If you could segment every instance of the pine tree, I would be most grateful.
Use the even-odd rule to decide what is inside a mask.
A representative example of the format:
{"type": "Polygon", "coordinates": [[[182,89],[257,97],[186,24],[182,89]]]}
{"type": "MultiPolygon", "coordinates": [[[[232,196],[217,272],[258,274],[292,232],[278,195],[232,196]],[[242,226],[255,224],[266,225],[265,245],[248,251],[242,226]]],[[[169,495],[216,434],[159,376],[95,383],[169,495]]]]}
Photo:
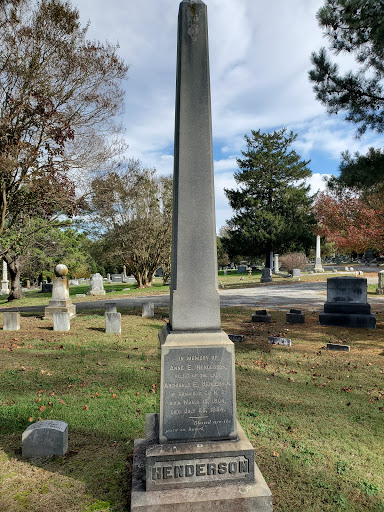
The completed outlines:
{"type": "Polygon", "coordinates": [[[271,251],[280,252],[296,249],[301,250],[310,246],[313,238],[311,227],[315,222],[311,210],[311,198],[308,194],[310,189],[303,181],[311,175],[307,161],[301,160],[300,156],[290,147],[298,136],[284,128],[272,133],[261,133],[260,130],[251,132],[251,136],[245,136],[247,148],[242,154],[244,158],[236,160],[240,170],[235,173],[235,181],[240,186],[236,189],[224,189],[235,214],[228,223],[229,229],[225,243],[225,247],[231,255],[238,254],[252,258],[265,254],[266,267],[269,267],[269,256],[271,251]]]}
{"type": "MultiPolygon", "coordinates": [[[[329,48],[335,55],[346,53],[354,57],[357,63],[356,70],[342,74],[337,64],[330,59],[326,49],[322,47],[318,53],[313,52],[311,59],[314,66],[309,74],[317,99],[324,104],[329,114],[345,113],[345,120],[357,124],[357,133],[360,137],[368,129],[384,133],[384,15],[383,2],[376,0],[325,0],[325,5],[317,12],[317,18],[329,42],[329,48]]],[[[356,186],[363,188],[371,186],[373,176],[376,183],[384,183],[383,158],[379,151],[375,156],[371,150],[365,155],[356,154],[354,159],[346,152],[340,167],[341,174],[339,184],[345,187],[356,186]]]]}

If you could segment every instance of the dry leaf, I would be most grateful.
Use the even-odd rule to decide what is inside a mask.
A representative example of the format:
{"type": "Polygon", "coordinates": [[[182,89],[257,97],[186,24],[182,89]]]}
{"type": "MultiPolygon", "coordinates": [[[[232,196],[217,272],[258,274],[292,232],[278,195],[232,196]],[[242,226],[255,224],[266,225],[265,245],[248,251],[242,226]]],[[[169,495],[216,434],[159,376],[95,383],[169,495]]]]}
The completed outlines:
{"type": "Polygon", "coordinates": [[[60,400],[59,398],[58,403],[62,405],[66,405],[65,401],[61,399],[60,400]]]}
{"type": "Polygon", "coordinates": [[[279,457],[280,456],[279,452],[275,451],[273,451],[273,457],[279,457]]]}
{"type": "Polygon", "coordinates": [[[88,406],[83,406],[82,409],[88,411],[89,410],[88,406]]]}
{"type": "Polygon", "coordinates": [[[41,411],[44,411],[46,408],[46,406],[42,406],[38,409],[41,411]]]}

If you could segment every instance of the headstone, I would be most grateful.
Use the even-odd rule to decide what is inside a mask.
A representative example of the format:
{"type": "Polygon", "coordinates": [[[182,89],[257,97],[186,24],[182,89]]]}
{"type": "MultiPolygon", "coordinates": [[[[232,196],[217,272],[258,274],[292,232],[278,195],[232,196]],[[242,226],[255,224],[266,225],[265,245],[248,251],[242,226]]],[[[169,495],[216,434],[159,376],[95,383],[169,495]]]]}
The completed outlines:
{"type": "Polygon", "coordinates": [[[346,345],[339,344],[327,343],[326,348],[327,350],[336,351],[345,351],[349,352],[350,350],[350,346],[346,345]]]}
{"type": "Polygon", "coordinates": [[[76,294],[76,298],[85,298],[86,296],[86,294],[76,294]]]}
{"type": "Polygon", "coordinates": [[[244,342],[245,338],[245,336],[244,335],[234,334],[228,334],[229,339],[233,342],[244,342]]]}
{"type": "Polygon", "coordinates": [[[296,268],[292,269],[292,277],[301,277],[301,270],[296,268]]]}
{"type": "Polygon", "coordinates": [[[104,303],[105,311],[105,313],[116,313],[117,311],[117,303],[115,302],[109,301],[104,303]]]}
{"type": "Polygon", "coordinates": [[[52,293],[53,289],[53,283],[51,283],[43,282],[42,285],[41,292],[44,293],[52,293]]]}
{"type": "Polygon", "coordinates": [[[106,312],[105,315],[105,325],[106,323],[105,332],[108,333],[117,334],[121,334],[121,313],[115,312],[106,312]]]}
{"type": "Polygon", "coordinates": [[[384,295],[384,271],[379,271],[378,274],[378,287],[376,290],[376,294],[383,295],[384,295]]]}
{"type": "Polygon", "coordinates": [[[263,268],[262,271],[260,282],[263,283],[272,282],[272,273],[270,268],[263,268]]]}
{"type": "Polygon", "coordinates": [[[69,286],[78,286],[79,284],[79,280],[77,279],[70,279],[69,282],[69,286]]]}
{"type": "Polygon", "coordinates": [[[268,343],[271,344],[276,345],[292,347],[292,343],[291,339],[283,337],[269,337],[268,339],[268,343]]]}
{"type": "Polygon", "coordinates": [[[267,310],[258,310],[252,316],[252,322],[257,322],[270,323],[271,319],[271,314],[269,314],[268,315],[267,310]]]}
{"type": "Polygon", "coordinates": [[[91,284],[89,289],[87,292],[88,295],[96,296],[100,296],[105,295],[104,284],[103,278],[100,273],[96,273],[91,276],[91,284]]]}
{"type": "Polygon", "coordinates": [[[335,277],[327,279],[327,300],[324,305],[324,312],[319,315],[320,324],[324,326],[338,326],[356,328],[376,328],[376,317],[371,312],[370,306],[367,301],[367,279],[358,277],[347,276],[343,277],[335,277]]]}
{"type": "Polygon", "coordinates": [[[28,279],[27,278],[26,284],[26,288],[29,289],[31,288],[30,280],[28,279]]]}
{"type": "Polygon", "coordinates": [[[303,314],[301,310],[295,309],[291,309],[289,313],[286,314],[286,322],[292,324],[298,324],[305,323],[305,314],[303,314]]]}
{"type": "Polygon", "coordinates": [[[3,261],[3,267],[2,286],[1,293],[4,294],[9,295],[10,292],[9,287],[9,282],[7,276],[7,263],[4,259],[3,261]]]}
{"type": "Polygon", "coordinates": [[[107,280],[110,281],[111,281],[111,275],[109,272],[107,275],[107,280]]]}
{"type": "Polygon", "coordinates": [[[174,177],[172,263],[172,274],[170,294],[170,319],[160,333],[161,359],[160,415],[147,415],[145,439],[135,441],[134,449],[131,512],[186,512],[202,512],[244,510],[272,511],[271,494],[254,461],[254,450],[236,419],[234,355],[234,345],[221,329],[219,296],[217,289],[217,261],[214,204],[214,193],[206,5],[200,0],[185,0],[180,3],[178,40],[174,177]]]}
{"type": "Polygon", "coordinates": [[[3,314],[3,330],[6,331],[13,331],[20,330],[20,312],[4,311],[3,314]]]}
{"type": "Polygon", "coordinates": [[[122,283],[123,281],[123,275],[121,274],[112,274],[111,277],[111,281],[115,283],[122,283]]]}
{"type": "Polygon", "coordinates": [[[349,267],[345,267],[345,271],[348,272],[349,272],[349,267]]]}
{"type": "Polygon", "coordinates": [[[55,311],[53,314],[53,329],[54,331],[63,332],[68,332],[70,329],[70,317],[69,312],[61,311],[55,311]]]}
{"type": "Polygon", "coordinates": [[[72,304],[72,301],[69,297],[69,285],[67,277],[68,269],[65,265],[60,264],[55,267],[55,272],[56,276],[53,282],[52,293],[52,298],[49,302],[49,305],[45,309],[44,318],[53,318],[53,313],[58,312],[69,313],[70,318],[76,314],[76,306],[72,304]]]}
{"type": "Polygon", "coordinates": [[[150,302],[152,303],[143,303],[142,306],[142,317],[154,317],[154,303],[150,302]]]}
{"type": "Polygon", "coordinates": [[[324,272],[323,265],[322,267],[321,252],[321,238],[318,234],[316,237],[316,253],[314,270],[316,273],[320,273],[324,272]]]}
{"type": "Polygon", "coordinates": [[[22,434],[22,458],[39,458],[65,455],[68,449],[68,426],[66,422],[55,420],[43,420],[29,426],[22,434]]]}
{"type": "Polygon", "coordinates": [[[247,270],[247,266],[245,265],[239,265],[237,269],[238,273],[245,273],[247,270]]]}

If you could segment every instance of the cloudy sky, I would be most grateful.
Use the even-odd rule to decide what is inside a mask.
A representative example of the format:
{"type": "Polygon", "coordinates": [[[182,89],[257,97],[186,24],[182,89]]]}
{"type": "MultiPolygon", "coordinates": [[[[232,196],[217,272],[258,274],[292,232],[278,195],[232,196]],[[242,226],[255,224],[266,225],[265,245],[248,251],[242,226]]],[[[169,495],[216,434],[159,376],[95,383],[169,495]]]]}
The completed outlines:
{"type": "MultiPolygon", "coordinates": [[[[245,147],[243,135],[259,129],[266,132],[285,127],[299,134],[294,148],[305,159],[311,160],[309,166],[313,173],[310,183],[314,192],[323,187],[322,174],[337,173],[341,150],[365,152],[369,146],[380,146],[377,135],[368,134],[358,141],[355,137],[355,128],[337,116],[328,117],[324,108],[316,99],[308,79],[311,52],[327,45],[314,15],[323,4],[322,0],[204,0],[208,8],[214,156],[216,198],[216,217],[218,230],[233,213],[223,193],[223,187],[235,187],[233,173],[237,168],[236,159],[245,147]]],[[[174,110],[177,20],[179,0],[150,0],[139,2],[132,0],[72,0],[72,4],[78,7],[83,23],[90,22],[89,38],[120,44],[120,54],[129,65],[124,116],[125,137],[129,147],[127,155],[141,160],[143,165],[156,168],[160,174],[171,174],[173,169],[174,110]]],[[[348,69],[352,63],[345,56],[338,60],[342,69],[348,69]]]]}

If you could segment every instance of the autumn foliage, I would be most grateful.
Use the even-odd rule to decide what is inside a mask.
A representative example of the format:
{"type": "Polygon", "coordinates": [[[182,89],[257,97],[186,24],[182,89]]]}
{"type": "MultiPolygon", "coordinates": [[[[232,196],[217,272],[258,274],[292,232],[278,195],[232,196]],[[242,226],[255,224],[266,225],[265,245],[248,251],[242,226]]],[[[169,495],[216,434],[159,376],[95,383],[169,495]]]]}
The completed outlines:
{"type": "Polygon", "coordinates": [[[384,252],[384,190],[379,190],[365,194],[352,190],[341,191],[332,191],[320,192],[316,197],[314,205],[314,212],[318,222],[317,233],[326,238],[329,242],[333,242],[340,252],[355,252],[360,254],[369,249],[384,252]]]}

